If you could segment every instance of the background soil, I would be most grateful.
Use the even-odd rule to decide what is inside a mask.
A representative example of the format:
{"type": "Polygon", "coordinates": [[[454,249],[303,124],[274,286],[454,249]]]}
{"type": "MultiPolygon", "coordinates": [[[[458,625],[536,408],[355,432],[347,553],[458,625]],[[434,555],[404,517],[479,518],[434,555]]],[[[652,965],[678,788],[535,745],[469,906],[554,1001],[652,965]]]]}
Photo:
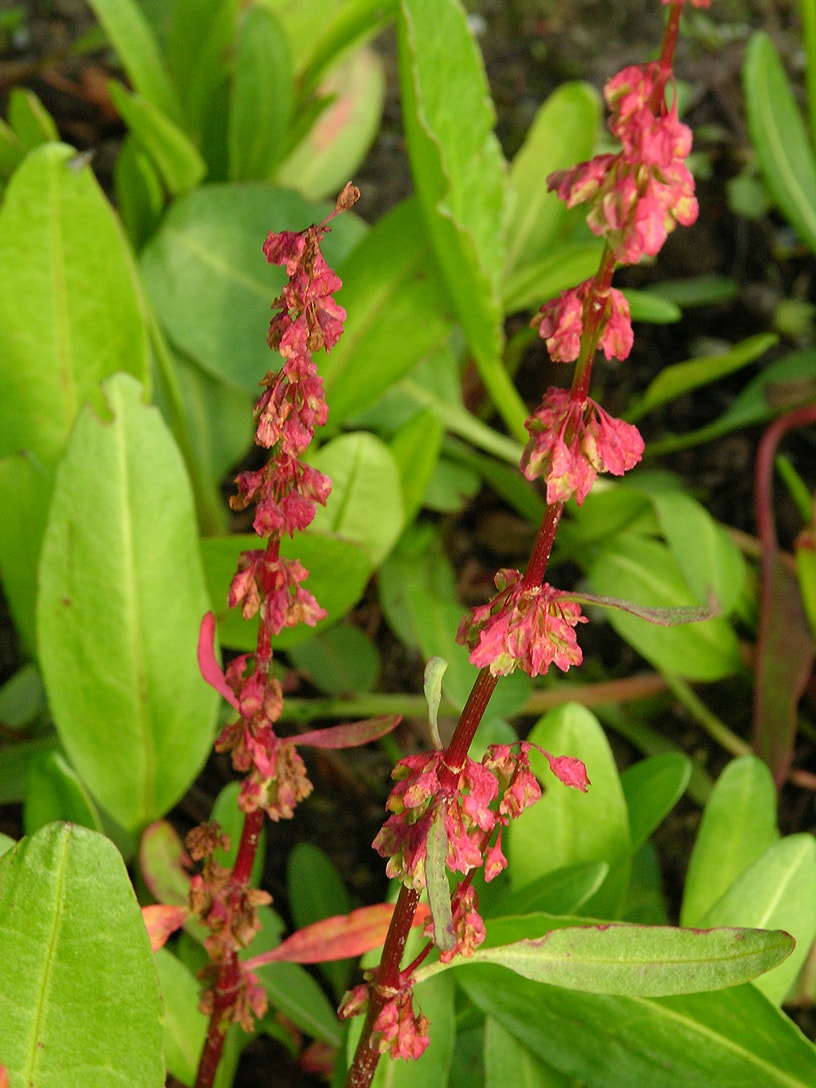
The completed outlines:
{"type": "MultiPolygon", "coordinates": [[[[781,301],[791,298],[814,304],[813,259],[773,212],[752,219],[733,214],[728,187],[751,159],[739,72],[750,31],[761,27],[771,33],[793,77],[802,76],[797,7],[791,0],[716,0],[710,12],[691,12],[678,51],[676,70],[690,91],[685,119],[695,131],[695,168],[701,212],[697,225],[674,233],[654,265],[625,271],[618,285],[643,287],[656,280],[715,274],[733,279],[738,291],[726,303],[688,311],[679,325],[639,327],[631,358],[608,381],[613,411],[644,389],[662,367],[773,327],[781,301]]],[[[584,78],[598,88],[622,66],[652,57],[661,35],[662,8],[645,0],[487,0],[469,5],[498,111],[498,134],[508,158],[516,152],[540,103],[565,79],[584,78]]],[[[77,59],[70,48],[93,22],[82,0],[0,0],[0,16],[17,6],[25,12],[20,28],[4,35],[0,18],[0,103],[14,84],[33,88],[56,119],[63,138],[81,150],[95,150],[94,168],[105,183],[124,132],[104,87],[116,61],[105,49],[77,59]]],[[[324,756],[310,767],[316,791],[289,825],[278,825],[270,835],[266,883],[285,914],[284,860],[295,841],[315,841],[331,854],[359,902],[375,901],[384,890],[382,867],[369,845],[381,821],[390,765],[380,753],[366,752],[343,758],[324,756]]],[[[748,431],[678,455],[662,463],[682,476],[718,519],[746,533],[754,533],[752,472],[757,433],[748,431]]],[[[447,529],[452,553],[464,586],[491,577],[498,562],[508,562],[508,539],[523,560],[530,530],[486,492],[447,529]]],[[[410,176],[402,140],[393,35],[388,33],[378,43],[390,76],[383,127],[357,180],[363,192],[361,215],[374,220],[410,190],[410,176]]],[[[731,380],[683,399],[648,424],[654,433],[695,429],[718,417],[749,377],[742,371],[731,380]]],[[[659,833],[668,902],[676,905],[699,812],[694,806],[681,804],[659,833]]],[[[281,1046],[262,1038],[246,1052],[239,1087],[308,1084],[281,1046]]],[[[420,690],[421,662],[409,659],[377,618],[373,598],[358,609],[360,622],[377,631],[386,666],[385,690],[420,690]]],[[[214,758],[175,815],[181,829],[207,817],[215,794],[232,776],[225,759],[214,758]]],[[[726,759],[677,707],[666,715],[664,730],[713,773],[726,759]]],[[[630,650],[601,630],[585,644],[585,655],[596,654],[610,675],[625,675],[635,664],[630,650]]],[[[799,792],[783,793],[781,817],[784,830],[814,830],[813,800],[799,792]]],[[[532,404],[537,402],[545,359],[536,349],[523,360],[518,382],[532,404]]],[[[7,621],[0,632],[0,681],[12,673],[19,661],[7,621]]],[[[795,438],[789,451],[800,468],[815,464],[812,436],[795,438]]],[[[781,542],[789,544],[800,525],[796,513],[782,501],[779,516],[781,542]]],[[[779,353],[814,343],[812,326],[807,320],[794,338],[782,342],[779,353]]],[[[19,810],[3,812],[3,827],[19,835],[19,810]]],[[[815,770],[811,743],[805,739],[798,763],[815,770]]],[[[616,739],[623,764],[636,754],[616,739]]],[[[719,697],[730,705],[734,693],[725,685],[719,697]]]]}

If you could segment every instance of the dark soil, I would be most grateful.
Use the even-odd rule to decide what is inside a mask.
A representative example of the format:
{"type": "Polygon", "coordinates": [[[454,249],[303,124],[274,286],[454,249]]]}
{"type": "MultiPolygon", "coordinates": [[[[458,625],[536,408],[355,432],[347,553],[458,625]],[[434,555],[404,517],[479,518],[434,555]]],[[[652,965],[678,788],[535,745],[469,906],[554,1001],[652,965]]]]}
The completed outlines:
{"type": "MultiPolygon", "coordinates": [[[[747,37],[757,27],[771,32],[793,75],[802,75],[796,4],[791,0],[718,0],[711,12],[692,12],[678,50],[676,73],[690,86],[685,119],[694,128],[700,219],[692,229],[675,231],[654,265],[628,270],[618,285],[644,287],[659,280],[718,274],[738,284],[737,296],[720,305],[689,310],[680,324],[637,328],[635,348],[626,366],[602,376],[612,411],[622,408],[661,368],[772,327],[777,306],[785,297],[814,302],[813,257],[792,239],[782,219],[771,213],[752,221],[735,215],[729,206],[729,185],[751,157],[739,72],[747,37]]],[[[661,35],[662,11],[656,1],[624,0],[603,4],[588,0],[486,0],[471,7],[498,112],[498,134],[508,157],[516,151],[541,101],[564,80],[584,78],[599,87],[622,66],[652,57],[661,35]]],[[[82,0],[27,1],[21,29],[0,39],[0,99],[15,85],[33,88],[54,117],[66,142],[95,152],[94,166],[105,183],[123,133],[104,86],[114,60],[105,50],[76,59],[70,47],[92,23],[82,0]]],[[[290,824],[279,824],[270,832],[266,884],[285,915],[284,859],[297,841],[317,842],[333,856],[358,903],[376,901],[385,889],[382,865],[369,846],[381,820],[390,767],[382,754],[367,752],[311,761],[315,792],[290,824]]],[[[679,474],[719,520],[747,534],[754,534],[752,471],[758,434],[748,431],[668,458],[663,465],[679,474]]],[[[531,530],[486,491],[446,530],[462,584],[484,585],[516,539],[517,562],[523,562],[531,530]]],[[[393,36],[386,33],[380,44],[391,76],[383,128],[357,180],[363,190],[362,214],[373,220],[410,190],[410,177],[402,141],[393,36]]],[[[718,417],[749,376],[744,372],[673,404],[662,418],[648,420],[645,438],[697,428],[718,417]]],[[[685,801],[657,834],[670,905],[677,905],[700,808],[685,801]]],[[[238,1087],[310,1084],[276,1042],[260,1038],[246,1054],[238,1087]]],[[[407,657],[377,617],[374,595],[360,607],[360,620],[377,633],[386,663],[385,691],[421,690],[421,662],[407,657]]],[[[678,706],[666,706],[662,728],[713,774],[727,758],[678,706]]],[[[232,774],[223,759],[215,756],[175,815],[181,831],[207,816],[213,799],[232,774]]],[[[604,632],[589,636],[581,638],[591,674],[593,654],[608,676],[623,676],[641,666],[627,648],[604,632]]],[[[800,790],[784,790],[780,801],[784,831],[814,830],[814,801],[800,790]]],[[[723,702],[723,715],[747,736],[750,728],[750,693],[726,682],[705,697],[723,702]],[[741,722],[733,706],[745,703],[741,722]]],[[[520,387],[534,404],[545,363],[540,351],[531,350],[519,373],[520,387]]],[[[785,448],[815,488],[813,437],[793,439],[785,448]]],[[[0,614],[0,681],[19,664],[7,617],[0,614]]],[[[781,543],[789,546],[800,525],[796,511],[782,501],[778,520],[781,543]]],[[[803,741],[797,764],[815,772],[812,737],[803,741]]],[[[20,835],[18,808],[3,812],[2,829],[20,835]]],[[[614,740],[623,764],[639,756],[624,740],[614,740]]],[[[808,328],[799,342],[782,342],[779,353],[814,342],[808,328]]],[[[0,0],[0,15],[12,5],[0,0]]]]}

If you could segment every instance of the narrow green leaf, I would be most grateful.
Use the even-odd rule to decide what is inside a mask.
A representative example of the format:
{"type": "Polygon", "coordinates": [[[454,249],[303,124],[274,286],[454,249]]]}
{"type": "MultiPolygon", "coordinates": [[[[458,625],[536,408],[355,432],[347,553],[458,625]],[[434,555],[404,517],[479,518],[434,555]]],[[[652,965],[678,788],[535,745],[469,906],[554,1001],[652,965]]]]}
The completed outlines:
{"type": "Polygon", "coordinates": [[[167,40],[167,65],[183,107],[185,130],[197,143],[211,118],[216,97],[225,94],[233,54],[240,0],[174,0],[167,40]]]}
{"type": "Polygon", "coordinates": [[[456,936],[453,924],[451,905],[451,895],[447,873],[448,840],[445,824],[445,809],[439,805],[434,812],[427,840],[427,853],[425,861],[425,871],[429,904],[433,920],[434,942],[441,952],[451,951],[456,945],[456,936]]]}
{"type": "Polygon", "coordinates": [[[448,666],[447,662],[440,657],[431,657],[426,664],[424,674],[424,693],[428,706],[429,720],[434,746],[440,750],[443,746],[439,737],[438,720],[438,712],[442,697],[442,686],[443,678],[448,666]]]}
{"type": "MultiPolygon", "coordinates": [[[[340,1043],[341,1029],[335,1011],[315,979],[301,965],[284,962],[274,962],[258,966],[255,971],[263,986],[272,1007],[280,1011],[298,1027],[312,1036],[334,1047],[340,1043]]],[[[253,944],[253,954],[258,951],[253,944]]]]}
{"type": "MultiPolygon", "coordinates": [[[[0,179],[8,180],[26,156],[26,149],[22,142],[15,132],[4,120],[0,119],[0,179]]],[[[3,188],[0,184],[0,196],[3,188]]]]}
{"type": "Polygon", "coordinates": [[[763,32],[756,32],[751,38],[746,53],[743,75],[743,82],[748,120],[753,145],[756,150],[766,181],[781,210],[812,251],[816,251],[816,161],[811,143],[782,64],[770,37],[763,32]]]}
{"type": "Polygon", "coordinates": [[[775,345],[777,337],[771,334],[759,334],[743,341],[722,354],[697,358],[665,367],[650,384],[643,396],[626,414],[628,421],[635,422],[653,410],[695,389],[712,383],[742,368],[757,359],[775,345]]]}
{"type": "Polygon", "coordinates": [[[0,267],[15,271],[0,278],[0,434],[0,457],[26,449],[47,466],[53,465],[62,449],[80,408],[86,400],[102,411],[104,402],[99,381],[115,371],[127,371],[145,382],[149,375],[147,338],[136,273],[123,232],[88,166],[75,170],[69,165],[74,150],[62,144],[45,144],[31,152],[10,181],[0,213],[0,267]]]}
{"type": "Polygon", "coordinates": [[[114,184],[119,214],[131,242],[136,250],[140,249],[158,227],[165,204],[165,194],[162,183],[152,159],[138,144],[134,136],[130,134],[126,137],[114,166],[114,184]]]}
{"type": "Polygon", "coordinates": [[[34,92],[21,87],[13,87],[9,95],[8,110],[8,118],[12,129],[26,150],[30,151],[44,143],[59,141],[59,132],[53,119],[34,92]]]}
{"type": "Polygon", "coordinates": [[[207,1030],[207,1017],[198,1008],[202,984],[187,967],[165,948],[159,948],[154,956],[164,1010],[164,1047],[167,1069],[170,1074],[184,1084],[194,1084],[199,1060],[203,1048],[207,1030]]]}
{"type": "Polygon", "coordinates": [[[592,784],[587,793],[566,787],[554,778],[544,757],[531,751],[531,765],[545,788],[542,798],[508,826],[507,833],[509,871],[514,891],[523,888],[545,873],[581,863],[605,861],[610,867],[609,877],[601,888],[582,908],[583,913],[600,917],[616,917],[628,882],[631,849],[628,814],[613,756],[604,732],[594,715],[578,704],[570,703],[549,713],[537,723],[527,739],[555,756],[567,755],[583,759],[592,784]]]}
{"type": "Polygon", "coordinates": [[[730,762],[717,781],[704,811],[689,865],[680,918],[682,926],[698,926],[706,914],[744,871],[778,840],[775,787],[767,765],[754,756],[744,756],[730,762]]]}
{"type": "Polygon", "coordinates": [[[563,244],[546,256],[513,272],[503,281],[502,294],[504,305],[508,313],[538,307],[564,290],[592,276],[597,271],[604,245],[599,239],[587,242],[563,244]]]}
{"type": "Polygon", "coordinates": [[[128,831],[164,814],[191,784],[211,745],[217,697],[199,675],[196,658],[199,621],[208,606],[202,575],[192,499],[180,455],[156,410],[144,407],[137,382],[121,374],[105,383],[113,421],[101,422],[87,409],[81,415],[59,467],[42,553],[37,620],[39,654],[51,706],[60,737],[72,762],[97,799],[128,831]]]}
{"type": "Polygon", "coordinates": [[[329,428],[339,427],[350,417],[373,404],[427,354],[447,340],[451,326],[445,292],[433,259],[416,200],[407,200],[398,205],[378,222],[337,270],[344,284],[337,297],[348,313],[345,332],[337,345],[321,364],[327,401],[330,407],[329,428]]]}
{"type": "Polygon", "coordinates": [[[418,513],[435,468],[438,463],[442,445],[443,427],[437,415],[428,407],[416,413],[398,430],[391,441],[390,446],[400,473],[405,508],[406,522],[410,523],[418,513]]]}
{"type": "Polygon", "coordinates": [[[691,761],[685,756],[677,752],[665,752],[640,761],[626,769],[621,775],[621,782],[628,809],[633,853],[637,851],[659,825],[684,793],[691,776],[691,761]]]}
{"type": "Polygon", "coordinates": [[[494,113],[481,58],[458,0],[403,0],[398,24],[403,115],[413,176],[434,251],[481,376],[490,395],[512,434],[523,442],[526,438],[523,423],[527,413],[504,368],[501,357],[503,340],[499,277],[503,262],[502,226],[505,202],[505,185],[502,155],[493,131],[494,113]]]}
{"type": "Polygon", "coordinates": [[[35,756],[29,764],[26,785],[26,792],[23,816],[25,832],[29,835],[52,821],[63,820],[98,831],[102,830],[98,813],[85,785],[61,753],[54,751],[48,751],[35,756]]]}
{"type": "Polygon", "coordinates": [[[756,985],[773,1003],[782,1004],[810,953],[816,929],[816,840],[809,832],[788,836],[773,844],[745,870],[703,916],[702,924],[706,926],[736,925],[785,930],[796,940],[796,949],[789,959],[774,970],[756,980],[756,985]]]}
{"type": "Polygon", "coordinates": [[[595,994],[639,995],[656,997],[709,991],[739,985],[776,966],[789,956],[795,944],[786,932],[739,928],[685,930],[667,926],[612,925],[557,928],[539,939],[474,951],[470,963],[497,963],[530,980],[595,994]]]}
{"type": "MultiPolygon", "coordinates": [[[[310,843],[303,842],[297,845],[287,859],[286,876],[294,926],[299,929],[332,916],[348,914],[352,907],[351,900],[340,873],[327,854],[318,847],[310,843]]],[[[338,1001],[347,987],[352,966],[352,960],[336,960],[320,964],[320,969],[330,983],[338,1001]]]]}
{"type": "Polygon", "coordinates": [[[547,189],[546,179],[552,172],[591,158],[600,121],[600,98],[595,88],[584,82],[568,82],[558,87],[539,108],[522,145],[513,160],[509,176],[509,201],[511,209],[506,228],[507,240],[503,278],[518,275],[519,271],[547,257],[564,237],[566,225],[575,221],[563,202],[547,189]]]}
{"type": "Polygon", "coordinates": [[[288,41],[278,21],[270,10],[261,6],[253,6],[243,15],[238,32],[237,57],[230,98],[228,139],[229,153],[229,173],[232,180],[264,180],[270,177],[273,168],[280,158],[294,103],[294,90],[291,58],[288,41]]]}
{"type": "Polygon", "coordinates": [[[165,1082],[162,1012],[155,970],[144,924],[122,857],[109,839],[74,825],[51,823],[20,843],[0,859],[0,957],[7,966],[0,974],[0,1053],[12,1085],[36,1085],[40,1088],[86,1088],[90,1085],[116,1084],[118,1088],[161,1088],[165,1082]]]}
{"type": "Polygon", "coordinates": [[[112,99],[128,128],[155,166],[171,196],[178,196],[195,187],[203,178],[206,172],[206,166],[199,152],[181,128],[148,99],[129,92],[115,81],[109,81],[109,89],[112,99]]]}
{"type": "Polygon", "coordinates": [[[182,112],[177,93],[167,72],[151,29],[136,0],[89,0],[89,5],[101,23],[112,45],[118,54],[131,83],[137,93],[149,101],[171,120],[178,124],[182,119],[182,112]]]}
{"type": "Polygon", "coordinates": [[[504,969],[473,964],[456,970],[457,981],[479,1007],[493,1016],[531,1052],[591,1088],[631,1088],[647,1084],[651,1088],[777,1088],[810,1088],[816,1080],[816,1047],[751,984],[716,992],[661,998],[636,998],[583,994],[524,980],[504,969]]]}
{"type": "MultiPolygon", "coordinates": [[[[725,619],[716,618],[700,623],[669,627],[657,626],[630,614],[610,609],[606,614],[615,630],[647,660],[660,669],[693,680],[715,680],[732,674],[741,666],[737,636],[725,619]]],[[[607,544],[597,555],[588,572],[593,591],[601,595],[613,595],[651,607],[677,607],[683,603],[696,604],[674,556],[663,543],[630,532],[607,544]]]]}
{"type": "Polygon", "coordinates": [[[351,693],[359,694],[374,691],[382,670],[381,656],[373,639],[352,622],[342,622],[321,632],[314,634],[306,640],[289,648],[288,656],[293,665],[320,691],[330,696],[347,696],[351,693]]]}
{"type": "Polygon", "coordinates": [[[0,535],[0,572],[3,588],[19,638],[33,656],[36,650],[35,607],[37,588],[37,566],[53,485],[53,473],[45,470],[33,456],[21,453],[0,459],[0,502],[4,511],[3,531],[0,535]]]}

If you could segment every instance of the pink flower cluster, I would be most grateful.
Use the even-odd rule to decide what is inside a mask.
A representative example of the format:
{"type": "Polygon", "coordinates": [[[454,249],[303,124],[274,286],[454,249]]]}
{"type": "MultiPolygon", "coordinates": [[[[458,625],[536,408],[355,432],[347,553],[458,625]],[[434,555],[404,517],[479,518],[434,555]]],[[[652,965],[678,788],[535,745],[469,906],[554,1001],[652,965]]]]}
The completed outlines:
{"type": "Polygon", "coordinates": [[[676,99],[669,109],[665,103],[666,70],[658,63],[627,67],[610,80],[605,87],[605,97],[611,112],[609,128],[623,145],[619,153],[601,155],[569,169],[553,173],[547,183],[569,207],[586,202],[592,203],[587,222],[595,234],[605,238],[619,263],[634,264],[646,255],[655,256],[676,224],[689,225],[697,219],[698,209],[693,180],[684,162],[691,148],[691,131],[677,118],[676,99]]]}
{"type": "MultiPolygon", "coordinates": [[[[400,973],[400,984],[382,993],[384,1001],[373,1027],[371,1043],[382,1054],[388,1053],[392,1058],[415,1060],[422,1056],[429,1043],[429,1020],[420,1012],[415,1012],[413,1006],[413,982],[407,973],[400,973]]],[[[338,1011],[339,1017],[344,1020],[360,1014],[367,1008],[370,997],[370,986],[377,972],[365,972],[366,982],[355,987],[345,995],[338,1011]]]]}
{"type": "Polygon", "coordinates": [[[487,604],[474,608],[462,621],[456,636],[457,642],[471,647],[470,662],[479,668],[488,667],[493,676],[507,675],[520,667],[531,676],[544,675],[552,663],[564,671],[582,662],[582,655],[574,629],[577,624],[586,622],[578,603],[548,584],[525,587],[520,571],[505,568],[498,571],[494,579],[498,592],[487,604]]]}
{"type": "Polygon", "coordinates": [[[635,426],[610,416],[592,398],[574,399],[567,389],[549,388],[542,402],[525,424],[531,437],[521,459],[522,472],[529,481],[542,477],[546,483],[546,497],[549,504],[565,502],[574,496],[580,506],[592,487],[599,472],[607,472],[620,477],[640,461],[644,447],[643,439],[635,426]]]}

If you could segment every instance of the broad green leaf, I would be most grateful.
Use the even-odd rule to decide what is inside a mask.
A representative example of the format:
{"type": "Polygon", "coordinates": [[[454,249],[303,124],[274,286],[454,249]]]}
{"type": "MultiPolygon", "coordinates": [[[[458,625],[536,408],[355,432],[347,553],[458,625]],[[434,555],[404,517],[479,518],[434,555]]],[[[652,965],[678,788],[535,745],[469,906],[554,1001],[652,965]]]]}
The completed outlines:
{"type": "Polygon", "coordinates": [[[105,384],[112,417],[102,422],[87,409],[82,412],[58,471],[41,557],[37,625],[39,656],[55,722],[67,754],[98,802],[126,829],[133,830],[168,811],[194,780],[211,745],[217,697],[198,674],[196,651],[200,619],[208,607],[200,560],[192,499],[180,455],[156,410],[144,406],[139,385],[127,375],[118,375],[105,384]]]}
{"type": "Polygon", "coordinates": [[[0,457],[25,449],[49,467],[57,460],[81,406],[87,400],[100,410],[104,403],[99,380],[116,371],[126,371],[145,381],[148,375],[148,353],[143,311],[132,257],[118,222],[88,166],[71,168],[72,149],[62,144],[44,144],[31,153],[10,181],[0,213],[0,266],[15,273],[0,277],[0,445],[0,457]]]}
{"type": "Polygon", "coordinates": [[[504,166],[501,151],[493,131],[494,115],[481,58],[458,0],[402,0],[398,29],[403,116],[413,177],[434,251],[481,376],[494,403],[511,432],[521,441],[526,439],[523,423],[527,413],[501,362],[503,340],[499,277],[503,262],[502,226],[505,206],[504,166]]]}
{"type": "Polygon", "coordinates": [[[329,695],[338,696],[363,693],[374,690],[381,671],[381,660],[376,644],[361,628],[350,622],[342,622],[314,635],[302,642],[291,646],[287,652],[289,659],[302,675],[319,690],[329,695]]]}
{"type": "Polygon", "coordinates": [[[280,159],[293,107],[294,91],[291,57],[287,39],[277,19],[268,8],[257,5],[250,7],[244,14],[238,31],[237,56],[229,104],[229,173],[232,180],[264,180],[270,177],[273,167],[280,159]]]}
{"type": "Polygon", "coordinates": [[[558,869],[534,880],[519,890],[512,890],[502,896],[490,915],[528,915],[532,912],[549,912],[553,914],[576,914],[583,905],[600,887],[607,875],[609,867],[604,861],[579,864],[558,869]]]}
{"type": "Polygon", "coordinates": [[[768,185],[782,212],[812,251],[816,252],[816,162],[812,145],[780,59],[769,36],[762,32],[755,32],[748,45],[743,72],[743,84],[751,139],[768,185]]]}
{"type": "Polygon", "coordinates": [[[637,998],[583,994],[525,980],[504,969],[473,964],[458,968],[455,979],[481,1009],[494,1017],[530,1051],[590,1088],[679,1088],[810,1088],[816,1080],[816,1047],[804,1037],[797,1027],[750,984],[717,992],[661,998],[637,998]]]}
{"type": "Polygon", "coordinates": [[[382,59],[370,49],[362,48],[346,56],[327,73],[318,89],[318,94],[330,99],[303,140],[274,172],[274,180],[283,187],[296,189],[310,199],[323,199],[335,196],[360,167],[379,129],[385,95],[385,75],[382,59]]]}
{"type": "MultiPolygon", "coordinates": [[[[296,194],[284,192],[262,183],[203,186],[194,190],[174,203],[156,234],[142,252],[142,272],[151,300],[173,344],[214,376],[257,397],[260,381],[267,371],[279,368],[280,357],[270,352],[266,344],[271,302],[278,296],[286,279],[283,270],[266,262],[261,248],[270,230],[301,230],[321,220],[333,209],[309,204],[296,194]]],[[[335,219],[322,247],[327,262],[334,268],[360,239],[366,228],[349,211],[335,219]]]]}
{"type": "Polygon", "coordinates": [[[744,756],[730,762],[719,778],[705,808],[689,864],[680,918],[682,926],[696,926],[739,876],[764,854],[778,839],[775,789],[771,775],[766,764],[754,756],[744,756]]]}
{"type": "MultiPolygon", "coordinates": [[[[315,1038],[334,1047],[339,1044],[341,1037],[341,1028],[335,1011],[315,979],[301,965],[284,962],[273,962],[258,966],[255,971],[265,990],[270,1004],[290,1020],[299,1028],[315,1038]]],[[[257,954],[258,948],[253,944],[252,954],[257,954]]]]}
{"type": "MultiPolygon", "coordinates": [[[[300,560],[310,573],[304,586],[330,615],[313,628],[305,625],[284,629],[274,640],[275,648],[287,648],[312,637],[313,633],[336,623],[360,600],[373,569],[365,548],[362,544],[327,533],[305,532],[292,539],[286,537],[281,543],[281,555],[290,560],[300,560]]],[[[241,552],[260,547],[263,542],[256,536],[242,534],[202,539],[201,548],[212,611],[216,614],[220,642],[230,648],[249,651],[255,649],[257,638],[257,618],[245,622],[239,608],[228,609],[227,595],[241,552]]]]}
{"type": "Polygon", "coordinates": [[[679,306],[674,302],[661,296],[658,292],[632,289],[627,289],[624,293],[630,308],[630,315],[633,322],[647,322],[657,324],[671,324],[681,320],[682,312],[679,306]]]}
{"type": "Polygon", "coordinates": [[[203,178],[206,172],[206,166],[199,152],[182,129],[149,100],[127,91],[115,81],[110,81],[109,86],[111,97],[118,111],[134,138],[151,160],[171,196],[181,195],[196,186],[203,178]]]}
{"type": "Polygon", "coordinates": [[[637,851],[659,825],[684,793],[691,776],[691,760],[678,752],[665,752],[640,761],[626,769],[621,775],[621,783],[629,815],[630,832],[633,852],[637,851]]]}
{"type": "Polygon", "coordinates": [[[625,414],[628,421],[635,422],[653,410],[697,388],[708,385],[750,364],[774,346],[778,338],[771,334],[758,334],[741,342],[726,352],[716,355],[701,357],[664,367],[652,381],[641,399],[634,403],[625,414]]]}
{"type": "Polygon", "coordinates": [[[102,830],[98,813],[85,785],[61,753],[54,751],[48,751],[35,756],[29,764],[26,785],[26,793],[23,816],[25,832],[30,835],[47,824],[60,819],[98,831],[102,830]]]}
{"type": "Polygon", "coordinates": [[[216,95],[225,94],[234,45],[240,0],[174,0],[167,40],[167,65],[178,93],[184,113],[185,130],[197,141],[207,125],[216,95]]]}
{"type": "Polygon", "coordinates": [[[714,520],[705,508],[688,494],[678,490],[648,490],[663,533],[693,595],[700,602],[706,602],[712,594],[723,615],[727,616],[732,612],[743,590],[746,572],[745,562],[739,549],[725,528],[714,520]]]}
{"type": "Polygon", "coordinates": [[[44,143],[59,141],[58,129],[53,119],[34,92],[21,87],[13,87],[9,95],[8,108],[8,118],[12,129],[28,152],[44,143]]]}
{"type": "Polygon", "coordinates": [[[43,753],[58,750],[59,743],[55,735],[43,738],[6,745],[0,750],[0,804],[22,804],[25,799],[25,787],[29,765],[43,753]]]}
{"type": "Polygon", "coordinates": [[[435,413],[429,408],[416,413],[395,433],[390,445],[400,473],[407,524],[411,522],[419,511],[435,467],[438,463],[443,437],[443,427],[435,413]]]}
{"type": "Polygon", "coordinates": [[[498,1021],[488,1015],[485,1025],[484,1044],[485,1088],[507,1088],[512,1085],[516,1088],[573,1088],[572,1081],[526,1049],[516,1037],[504,1029],[498,1021]]]}
{"type": "Polygon", "coordinates": [[[503,274],[505,280],[546,257],[563,241],[566,227],[575,223],[575,218],[556,194],[548,191],[547,178],[552,172],[591,158],[600,121],[600,100],[597,91],[585,82],[568,82],[558,87],[539,108],[522,145],[513,160],[509,175],[509,196],[510,212],[506,226],[507,242],[503,274]]]}
{"type": "Polygon", "coordinates": [[[325,507],[317,507],[312,527],[315,532],[332,533],[364,546],[373,568],[377,568],[392,549],[404,526],[404,510],[398,470],[390,449],[374,435],[363,431],[340,436],[322,447],[311,459],[311,464],[332,479],[332,490],[325,507]]]}
{"type": "Polygon", "coordinates": [[[165,1058],[168,1072],[183,1084],[191,1084],[195,1082],[196,1072],[206,1036],[208,1019],[198,1008],[201,991],[201,983],[188,968],[166,948],[159,948],[154,956],[164,1010],[164,1042],[165,1058]]]}
{"type": "Polygon", "coordinates": [[[99,20],[111,44],[118,54],[131,83],[137,93],[149,101],[174,122],[181,123],[182,113],[177,93],[165,67],[152,31],[141,10],[137,0],[89,0],[89,5],[99,20]]]}
{"type": "Polygon", "coordinates": [[[0,196],[4,187],[2,182],[9,179],[26,156],[26,149],[21,140],[13,130],[4,120],[0,119],[0,196]]]}
{"type": "Polygon", "coordinates": [[[771,972],[757,979],[755,983],[768,999],[779,1005],[784,1000],[808,957],[816,931],[816,840],[809,832],[786,837],[770,846],[756,861],[740,874],[724,894],[710,907],[701,920],[703,926],[753,926],[765,929],[783,929],[792,935],[796,942],[796,949],[789,959],[771,972]]]}
{"type": "Polygon", "coordinates": [[[12,1085],[36,1085],[40,1088],[86,1088],[90,1085],[115,1085],[119,1088],[161,1088],[164,1084],[162,1008],[148,938],[125,865],[116,847],[101,835],[75,825],[51,823],[20,843],[0,859],[0,957],[7,968],[0,972],[0,1053],[12,1085]]]}
{"type": "Polygon", "coordinates": [[[635,995],[656,997],[711,991],[743,983],[776,966],[792,954],[793,940],[787,932],[739,928],[692,930],[666,926],[606,925],[556,928],[542,937],[490,948],[479,947],[466,962],[500,964],[526,979],[595,994],[635,995]]]}
{"type": "Polygon", "coordinates": [[[342,3],[327,6],[324,0],[264,0],[284,22],[288,34],[298,55],[297,66],[304,93],[313,91],[325,72],[342,54],[376,36],[393,17],[399,0],[346,0],[342,3]]]}
{"type": "Polygon", "coordinates": [[[338,344],[320,364],[330,411],[328,425],[331,430],[343,424],[348,418],[372,405],[426,355],[447,340],[451,325],[445,293],[429,245],[416,201],[408,199],[385,215],[337,269],[344,285],[337,298],[347,311],[346,329],[338,344]]]}
{"type": "MultiPolygon", "coordinates": [[[[733,674],[740,666],[739,646],[735,633],[726,620],[719,618],[677,626],[659,626],[633,615],[609,607],[605,613],[614,629],[648,661],[659,669],[693,680],[714,680],[733,674]]],[[[598,554],[588,570],[592,591],[601,596],[614,596],[642,606],[655,607],[675,607],[683,605],[701,605],[705,603],[694,598],[676,560],[666,546],[657,541],[631,533],[610,542],[598,554]]]]}
{"type": "Polygon", "coordinates": [[[583,913],[601,917],[616,917],[628,880],[631,848],[628,813],[611,749],[597,720],[589,711],[575,703],[569,703],[550,712],[536,724],[528,739],[554,756],[567,755],[583,759],[592,783],[587,793],[566,787],[552,775],[543,756],[531,750],[531,765],[545,789],[541,799],[510,824],[506,834],[511,882],[514,890],[521,890],[545,873],[581,863],[603,861],[610,866],[609,876],[601,889],[581,907],[583,913]]]}

